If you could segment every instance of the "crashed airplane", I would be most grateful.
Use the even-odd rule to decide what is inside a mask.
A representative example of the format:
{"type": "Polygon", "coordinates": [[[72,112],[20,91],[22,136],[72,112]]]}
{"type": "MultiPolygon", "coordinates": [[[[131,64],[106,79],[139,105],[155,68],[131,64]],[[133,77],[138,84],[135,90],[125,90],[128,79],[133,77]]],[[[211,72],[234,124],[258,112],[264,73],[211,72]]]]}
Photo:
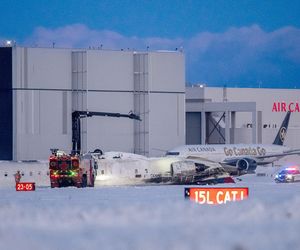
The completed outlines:
{"type": "Polygon", "coordinates": [[[233,183],[234,181],[230,175],[224,170],[223,166],[218,163],[204,159],[191,159],[180,157],[171,157],[149,158],[139,155],[127,153],[113,152],[109,152],[96,157],[98,166],[96,180],[96,185],[122,185],[155,184],[187,184],[206,184],[229,183],[233,183]]]}

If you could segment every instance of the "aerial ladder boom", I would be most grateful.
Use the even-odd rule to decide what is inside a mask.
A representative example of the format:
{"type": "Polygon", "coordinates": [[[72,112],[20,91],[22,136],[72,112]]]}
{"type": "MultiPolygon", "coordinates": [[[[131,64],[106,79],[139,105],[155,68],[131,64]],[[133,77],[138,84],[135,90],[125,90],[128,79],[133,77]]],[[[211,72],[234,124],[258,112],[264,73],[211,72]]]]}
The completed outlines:
{"type": "Polygon", "coordinates": [[[81,130],[80,119],[82,118],[96,116],[100,116],[113,117],[120,118],[122,117],[141,121],[140,117],[134,113],[130,112],[127,114],[116,113],[104,112],[84,111],[73,111],[72,114],[72,149],[73,153],[81,153],[81,130]]]}

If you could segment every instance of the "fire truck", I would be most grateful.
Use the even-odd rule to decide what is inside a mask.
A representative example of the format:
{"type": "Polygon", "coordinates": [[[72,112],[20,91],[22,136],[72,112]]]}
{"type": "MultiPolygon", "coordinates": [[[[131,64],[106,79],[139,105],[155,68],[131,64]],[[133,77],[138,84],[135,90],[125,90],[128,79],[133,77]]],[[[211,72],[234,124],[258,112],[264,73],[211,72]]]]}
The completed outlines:
{"type": "Polygon", "coordinates": [[[82,187],[93,187],[97,173],[98,165],[95,157],[101,155],[102,151],[98,149],[91,153],[82,154],[81,149],[81,126],[80,119],[95,116],[99,116],[114,117],[118,118],[123,117],[135,120],[141,120],[139,116],[131,112],[127,114],[104,112],[78,111],[72,111],[72,153],[69,155],[64,152],[57,149],[51,149],[52,154],[49,158],[49,164],[50,176],[51,188],[58,187],[75,186],[79,188],[82,187]]]}
{"type": "Polygon", "coordinates": [[[52,153],[49,158],[49,162],[50,178],[51,188],[60,187],[75,186],[79,188],[83,187],[93,187],[94,185],[96,175],[98,166],[92,154],[87,154],[83,155],[73,154],[69,155],[64,152],[57,149],[51,149],[52,153]]]}

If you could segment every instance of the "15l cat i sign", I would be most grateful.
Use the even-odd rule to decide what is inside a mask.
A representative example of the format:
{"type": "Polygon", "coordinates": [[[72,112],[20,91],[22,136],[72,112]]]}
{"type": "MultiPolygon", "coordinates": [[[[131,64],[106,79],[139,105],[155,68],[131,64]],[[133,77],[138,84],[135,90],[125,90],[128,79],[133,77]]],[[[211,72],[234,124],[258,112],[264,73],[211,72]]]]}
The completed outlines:
{"type": "Polygon", "coordinates": [[[185,197],[199,204],[209,204],[213,205],[218,204],[225,204],[229,202],[231,202],[240,201],[248,198],[249,191],[247,187],[229,188],[204,188],[193,187],[189,188],[185,188],[185,197]]]}

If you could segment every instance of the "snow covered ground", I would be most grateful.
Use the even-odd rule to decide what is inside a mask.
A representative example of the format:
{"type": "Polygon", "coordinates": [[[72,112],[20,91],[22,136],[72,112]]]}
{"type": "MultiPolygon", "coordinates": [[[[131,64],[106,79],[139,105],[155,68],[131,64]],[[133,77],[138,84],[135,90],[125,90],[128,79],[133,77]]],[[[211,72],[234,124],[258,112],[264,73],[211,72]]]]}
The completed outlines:
{"type": "MultiPolygon", "coordinates": [[[[282,184],[276,184],[273,180],[274,168],[260,168],[256,171],[267,176],[250,175],[241,177],[242,181],[229,185],[218,185],[223,187],[236,186],[249,187],[249,199],[239,202],[222,205],[200,205],[184,199],[184,186],[124,186],[104,187],[100,186],[83,189],[72,188],[50,189],[46,174],[47,169],[44,165],[40,167],[36,166],[36,171],[32,170],[32,176],[24,176],[22,180],[28,180],[32,177],[38,184],[36,192],[16,192],[13,181],[8,177],[12,174],[7,165],[0,163],[0,249],[20,249],[24,250],[43,249],[143,249],[227,249],[237,250],[258,249],[300,249],[300,183],[282,184]],[[8,176],[4,177],[5,171],[8,176]],[[39,176],[38,171],[42,171],[39,176]]],[[[13,172],[22,165],[13,165],[13,172]]]]}

